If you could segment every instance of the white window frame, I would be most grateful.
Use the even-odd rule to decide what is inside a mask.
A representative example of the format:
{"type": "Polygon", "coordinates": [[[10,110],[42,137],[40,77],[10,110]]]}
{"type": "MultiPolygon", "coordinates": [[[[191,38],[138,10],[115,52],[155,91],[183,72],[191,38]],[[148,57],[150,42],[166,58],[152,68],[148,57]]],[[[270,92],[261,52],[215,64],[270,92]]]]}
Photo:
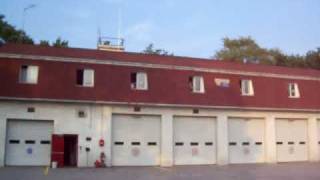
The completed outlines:
{"type": "Polygon", "coordinates": [[[83,86],[86,87],[94,87],[94,70],[92,69],[84,69],[83,72],[83,86]]]}
{"type": "Polygon", "coordinates": [[[85,87],[94,87],[94,76],[95,78],[94,73],[95,73],[93,69],[80,69],[78,70],[82,70],[83,74],[82,72],[82,84],[77,84],[78,86],[85,87]]]}
{"type": "Polygon", "coordinates": [[[249,79],[242,79],[241,82],[241,92],[242,96],[254,96],[254,92],[253,81],[249,79]]]}
{"type": "Polygon", "coordinates": [[[39,67],[34,65],[23,65],[20,67],[19,82],[19,83],[28,84],[36,84],[38,83],[39,67]],[[26,69],[25,71],[23,67],[26,67],[26,69]]]}
{"type": "Polygon", "coordinates": [[[137,72],[136,75],[135,89],[140,90],[148,90],[148,80],[147,73],[143,72],[137,72]]]}
{"type": "Polygon", "coordinates": [[[192,89],[194,93],[205,93],[204,80],[202,76],[193,76],[192,79],[192,89]]]}
{"type": "Polygon", "coordinates": [[[290,83],[289,82],[288,87],[289,98],[300,98],[300,93],[299,88],[297,83],[290,83]]]}

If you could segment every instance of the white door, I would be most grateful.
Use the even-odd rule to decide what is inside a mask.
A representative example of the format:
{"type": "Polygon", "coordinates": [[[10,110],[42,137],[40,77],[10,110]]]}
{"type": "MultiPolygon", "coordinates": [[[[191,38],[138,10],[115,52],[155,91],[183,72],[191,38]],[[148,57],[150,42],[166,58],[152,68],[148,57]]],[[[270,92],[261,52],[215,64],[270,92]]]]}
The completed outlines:
{"type": "Polygon", "coordinates": [[[216,123],[215,118],[203,117],[174,117],[173,129],[174,141],[174,164],[177,165],[207,164],[216,164],[216,123]]]}
{"type": "Polygon", "coordinates": [[[18,166],[22,165],[39,166],[46,166],[50,164],[51,146],[51,137],[53,130],[53,122],[49,121],[44,121],[22,120],[8,120],[7,125],[6,149],[5,164],[9,166],[18,166]]]}
{"type": "Polygon", "coordinates": [[[308,159],[308,146],[307,121],[305,120],[299,120],[281,119],[277,119],[276,122],[276,135],[277,157],[277,161],[280,162],[303,161],[307,161],[308,159]]]}
{"type": "Polygon", "coordinates": [[[228,127],[229,149],[229,163],[260,163],[265,162],[265,121],[261,119],[255,119],[233,118],[228,119],[228,127]]]}
{"type": "Polygon", "coordinates": [[[113,138],[112,147],[112,165],[117,166],[147,166],[160,165],[160,149],[161,145],[160,138],[160,131],[161,121],[159,116],[139,115],[112,115],[112,140],[113,138]]]}

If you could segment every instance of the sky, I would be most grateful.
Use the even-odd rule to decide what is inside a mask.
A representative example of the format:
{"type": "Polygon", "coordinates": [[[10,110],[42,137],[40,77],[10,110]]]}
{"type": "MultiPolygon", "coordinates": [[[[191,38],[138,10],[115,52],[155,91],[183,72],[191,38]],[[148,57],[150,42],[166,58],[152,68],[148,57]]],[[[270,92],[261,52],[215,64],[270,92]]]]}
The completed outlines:
{"type": "Polygon", "coordinates": [[[4,19],[21,30],[24,16],[25,22],[24,29],[37,42],[41,40],[53,41],[58,37],[69,41],[69,46],[96,49],[99,28],[102,36],[117,37],[120,29],[120,34],[125,40],[126,51],[141,52],[148,44],[153,43],[156,48],[163,48],[176,55],[206,58],[212,57],[223,45],[222,39],[226,37],[233,38],[244,36],[251,36],[260,46],[268,48],[279,48],[289,54],[303,54],[320,46],[320,0],[0,0],[0,14],[6,15],[4,19]],[[23,9],[31,4],[36,4],[34,8],[27,10],[23,17],[23,9]]]}

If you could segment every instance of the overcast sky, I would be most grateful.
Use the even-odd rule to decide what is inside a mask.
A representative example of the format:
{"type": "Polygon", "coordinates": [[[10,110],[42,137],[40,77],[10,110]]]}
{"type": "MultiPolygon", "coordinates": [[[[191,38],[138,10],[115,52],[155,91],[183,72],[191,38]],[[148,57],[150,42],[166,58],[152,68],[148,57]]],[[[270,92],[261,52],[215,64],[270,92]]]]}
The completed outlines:
{"type": "Polygon", "coordinates": [[[106,36],[117,36],[118,28],[118,9],[121,8],[121,34],[125,39],[125,46],[127,51],[141,52],[149,43],[154,43],[157,48],[163,48],[177,55],[199,57],[209,57],[222,47],[222,38],[227,37],[236,38],[240,36],[252,36],[261,46],[271,48],[279,48],[287,53],[302,54],[309,50],[320,47],[320,0],[200,0],[0,0],[0,14],[4,14],[8,22],[19,28],[22,27],[23,8],[31,4],[36,4],[35,8],[28,10],[25,17],[25,29],[28,34],[37,41],[43,39],[52,41],[59,36],[69,41],[70,47],[96,48],[98,27],[100,27],[102,34],[106,36]]]}

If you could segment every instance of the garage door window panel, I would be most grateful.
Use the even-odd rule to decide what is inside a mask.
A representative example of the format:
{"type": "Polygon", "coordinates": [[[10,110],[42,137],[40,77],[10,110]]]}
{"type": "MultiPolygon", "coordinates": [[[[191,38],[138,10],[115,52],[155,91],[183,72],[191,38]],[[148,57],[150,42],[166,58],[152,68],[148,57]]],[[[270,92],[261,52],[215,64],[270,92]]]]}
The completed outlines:
{"type": "Polygon", "coordinates": [[[156,146],[158,144],[155,142],[148,142],[148,146],[156,146]]]}
{"type": "Polygon", "coordinates": [[[9,143],[12,144],[20,144],[20,140],[9,140],[9,143]]]}
{"type": "Polygon", "coordinates": [[[50,144],[52,143],[48,140],[43,140],[39,143],[46,145],[44,144],[50,144]]]}
{"type": "Polygon", "coordinates": [[[37,143],[33,140],[27,140],[26,139],[25,144],[34,144],[37,143]]]}

